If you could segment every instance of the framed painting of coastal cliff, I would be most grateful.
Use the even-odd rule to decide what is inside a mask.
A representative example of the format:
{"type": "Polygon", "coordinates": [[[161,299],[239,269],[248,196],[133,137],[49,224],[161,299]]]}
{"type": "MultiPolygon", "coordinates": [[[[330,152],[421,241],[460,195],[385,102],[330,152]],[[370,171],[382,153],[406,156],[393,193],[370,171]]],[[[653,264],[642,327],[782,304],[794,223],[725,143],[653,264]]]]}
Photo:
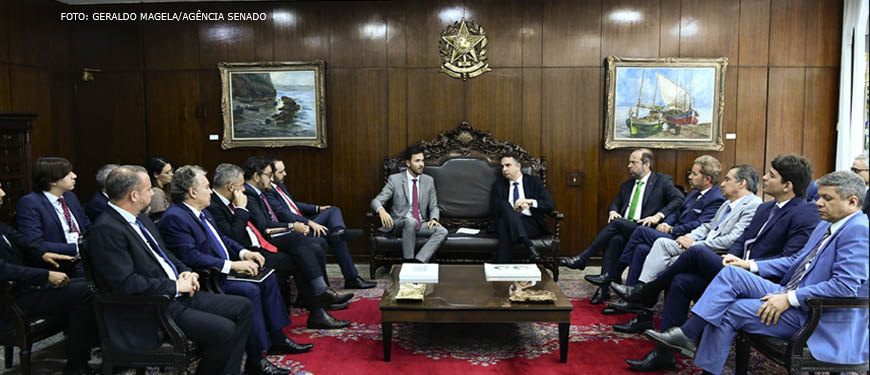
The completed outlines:
{"type": "Polygon", "coordinates": [[[242,147],[270,147],[303,146],[321,148],[326,148],[325,83],[325,63],[321,60],[306,62],[219,63],[222,86],[222,109],[224,124],[223,138],[221,145],[223,149],[242,147]]]}
{"type": "Polygon", "coordinates": [[[724,105],[724,79],[728,58],[626,58],[611,56],[607,58],[605,129],[605,149],[642,147],[666,149],[707,150],[721,151],[724,147],[722,135],[722,120],[724,105]]]}

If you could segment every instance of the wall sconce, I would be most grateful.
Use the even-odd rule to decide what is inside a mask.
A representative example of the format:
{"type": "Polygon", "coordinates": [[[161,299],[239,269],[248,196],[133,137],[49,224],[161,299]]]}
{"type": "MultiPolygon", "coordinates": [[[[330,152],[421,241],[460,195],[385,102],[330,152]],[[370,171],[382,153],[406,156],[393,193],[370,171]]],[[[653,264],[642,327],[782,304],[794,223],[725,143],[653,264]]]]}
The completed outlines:
{"type": "Polygon", "coordinates": [[[83,68],[82,77],[82,81],[86,82],[93,81],[94,77],[93,73],[102,71],[101,69],[89,68],[83,68]]]}

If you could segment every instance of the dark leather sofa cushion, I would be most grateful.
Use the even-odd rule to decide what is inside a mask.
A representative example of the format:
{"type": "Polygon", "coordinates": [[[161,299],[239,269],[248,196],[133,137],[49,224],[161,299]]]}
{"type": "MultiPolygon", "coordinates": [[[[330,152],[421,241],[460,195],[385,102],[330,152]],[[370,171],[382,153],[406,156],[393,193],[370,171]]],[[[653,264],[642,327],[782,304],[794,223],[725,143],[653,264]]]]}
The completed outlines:
{"type": "MultiPolygon", "coordinates": [[[[460,250],[471,253],[477,253],[486,254],[495,251],[498,244],[498,239],[496,234],[482,231],[477,235],[459,235],[451,232],[436,254],[456,250],[460,250]]],[[[402,239],[393,232],[387,234],[383,233],[373,238],[378,249],[388,252],[394,251],[401,252],[402,248],[402,239]]],[[[552,235],[545,235],[532,240],[533,244],[539,249],[547,249],[552,247],[554,238],[552,235]]],[[[418,237],[416,240],[416,248],[419,249],[424,245],[428,237],[418,237]]],[[[517,246],[518,252],[522,253],[526,252],[519,246],[517,246]]]]}
{"type": "Polygon", "coordinates": [[[433,177],[435,181],[437,195],[442,217],[459,218],[480,218],[490,216],[489,209],[489,193],[492,185],[500,173],[500,168],[487,164],[485,160],[469,158],[448,159],[444,164],[436,166],[426,166],[423,172],[433,177]]]}

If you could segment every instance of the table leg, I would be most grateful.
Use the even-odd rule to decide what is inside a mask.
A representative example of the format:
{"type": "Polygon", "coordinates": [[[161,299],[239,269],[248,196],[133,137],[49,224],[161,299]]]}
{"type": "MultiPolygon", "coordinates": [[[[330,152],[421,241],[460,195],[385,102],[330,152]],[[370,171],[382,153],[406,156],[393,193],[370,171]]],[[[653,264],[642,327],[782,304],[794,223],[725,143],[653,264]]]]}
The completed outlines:
{"type": "Polygon", "coordinates": [[[570,323],[558,323],[559,335],[560,357],[560,362],[567,363],[568,345],[568,339],[569,333],[570,323]]]}
{"type": "Polygon", "coordinates": [[[382,336],[384,357],[384,361],[390,361],[391,357],[391,343],[392,327],[392,323],[388,322],[382,322],[382,336]]]}

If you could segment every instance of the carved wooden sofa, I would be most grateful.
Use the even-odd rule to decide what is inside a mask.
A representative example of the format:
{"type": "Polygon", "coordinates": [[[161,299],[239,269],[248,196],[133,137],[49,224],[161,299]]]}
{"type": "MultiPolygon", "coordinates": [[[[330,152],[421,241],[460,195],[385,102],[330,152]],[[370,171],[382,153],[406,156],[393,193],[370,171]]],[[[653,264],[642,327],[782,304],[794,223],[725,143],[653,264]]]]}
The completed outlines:
{"type": "MultiPolygon", "coordinates": [[[[523,172],[540,177],[546,186],[547,180],[547,164],[543,158],[535,158],[518,145],[495,141],[489,132],[475,130],[464,120],[457,129],[441,133],[436,139],[417,143],[424,151],[426,165],[423,173],[432,176],[435,182],[440,212],[440,222],[450,233],[447,239],[435,254],[432,262],[443,264],[448,263],[481,263],[493,260],[498,241],[496,233],[492,230],[489,203],[490,189],[496,178],[501,178],[500,156],[507,151],[519,154],[523,172]],[[478,235],[456,234],[459,227],[481,229],[478,235]]],[[[371,278],[379,267],[403,263],[401,238],[392,232],[386,233],[378,230],[381,226],[379,216],[369,211],[371,278]]],[[[547,220],[553,234],[531,239],[541,254],[543,266],[552,271],[554,279],[558,280],[558,257],[560,246],[560,222],[565,215],[557,211],[552,211],[547,220]]],[[[383,180],[385,184],[389,175],[405,170],[403,156],[385,157],[383,168],[383,180]]],[[[516,244],[513,253],[514,262],[523,262],[528,260],[527,250],[516,244]]],[[[426,237],[417,239],[417,250],[426,242],[426,237]]]]}

